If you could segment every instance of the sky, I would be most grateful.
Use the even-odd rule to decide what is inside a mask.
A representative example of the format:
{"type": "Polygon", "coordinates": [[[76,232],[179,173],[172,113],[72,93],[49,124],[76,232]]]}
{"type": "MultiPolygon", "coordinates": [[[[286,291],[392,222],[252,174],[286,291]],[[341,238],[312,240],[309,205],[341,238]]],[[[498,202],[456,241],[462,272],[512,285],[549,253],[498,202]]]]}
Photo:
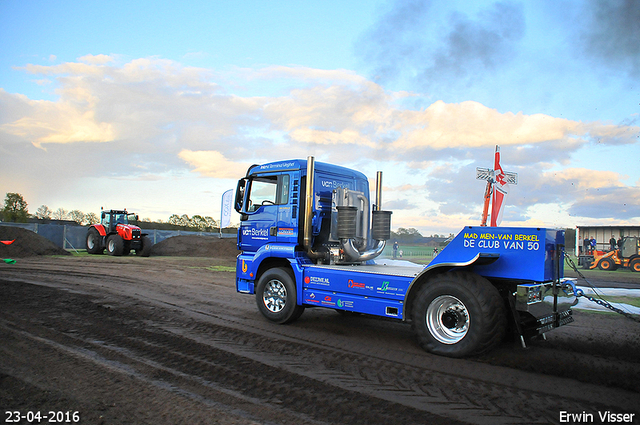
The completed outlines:
{"type": "Polygon", "coordinates": [[[485,182],[476,178],[476,167],[492,168],[496,144],[500,146],[502,169],[518,174],[518,184],[510,187],[501,225],[529,227],[573,227],[583,225],[640,225],[640,1],[498,1],[256,1],[127,2],[0,0],[0,194],[20,192],[34,214],[39,206],[98,213],[100,207],[132,210],[144,218],[166,221],[172,213],[219,217],[222,192],[235,187],[249,165],[312,156],[317,160],[354,168],[374,179],[377,170],[383,172],[383,208],[393,211],[392,228],[417,228],[423,235],[456,233],[465,225],[480,225],[485,182]]]}

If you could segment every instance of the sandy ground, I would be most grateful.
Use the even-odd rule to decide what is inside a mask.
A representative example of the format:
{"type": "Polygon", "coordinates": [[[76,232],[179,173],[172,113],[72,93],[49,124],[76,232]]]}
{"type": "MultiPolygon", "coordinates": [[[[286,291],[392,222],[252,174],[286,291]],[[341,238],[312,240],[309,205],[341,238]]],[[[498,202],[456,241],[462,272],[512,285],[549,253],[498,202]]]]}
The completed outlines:
{"type": "Polygon", "coordinates": [[[72,424],[74,411],[85,424],[390,424],[488,424],[559,423],[562,414],[593,414],[594,423],[599,423],[598,412],[614,412],[640,423],[640,324],[615,314],[575,312],[575,322],[549,333],[546,341],[537,340],[524,350],[515,342],[506,342],[489,353],[472,359],[449,359],[425,353],[413,339],[409,324],[367,316],[344,316],[328,309],[307,309],[299,320],[286,326],[269,323],[258,313],[254,298],[234,291],[234,241],[207,240],[209,257],[153,256],[149,258],[97,256],[26,256],[11,264],[0,263],[0,404],[5,422],[22,415],[19,423],[33,423],[34,415],[69,419],[72,424]]]}

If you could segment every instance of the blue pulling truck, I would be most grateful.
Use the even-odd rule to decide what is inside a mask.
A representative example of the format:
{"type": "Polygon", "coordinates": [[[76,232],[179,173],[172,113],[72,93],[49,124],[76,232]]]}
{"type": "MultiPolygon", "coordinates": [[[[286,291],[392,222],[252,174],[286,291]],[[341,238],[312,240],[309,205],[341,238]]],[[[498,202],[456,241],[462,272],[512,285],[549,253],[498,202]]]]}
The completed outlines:
{"type": "Polygon", "coordinates": [[[255,295],[259,310],[270,321],[282,324],[294,321],[309,307],[321,307],[398,319],[410,323],[420,345],[429,352],[454,357],[474,355],[491,349],[509,333],[517,335],[524,345],[526,340],[572,321],[571,307],[577,303],[574,284],[563,277],[564,231],[555,229],[467,226],[426,266],[409,262],[378,258],[390,237],[391,212],[382,210],[382,172],[377,173],[374,205],[370,201],[369,181],[364,174],[347,168],[318,162],[311,156],[305,160],[291,160],[252,166],[238,183],[234,206],[241,216],[236,273],[237,292],[255,295]]]}

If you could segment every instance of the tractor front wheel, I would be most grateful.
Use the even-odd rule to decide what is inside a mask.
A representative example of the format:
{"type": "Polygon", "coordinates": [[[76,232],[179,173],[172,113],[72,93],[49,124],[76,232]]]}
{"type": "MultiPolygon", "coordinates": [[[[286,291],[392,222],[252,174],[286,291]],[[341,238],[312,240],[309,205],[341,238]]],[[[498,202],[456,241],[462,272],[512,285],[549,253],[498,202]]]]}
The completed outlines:
{"type": "Polygon", "coordinates": [[[599,261],[598,268],[599,268],[604,271],[612,271],[616,269],[616,267],[614,263],[611,259],[607,258],[604,258],[599,261]]]}
{"type": "Polygon", "coordinates": [[[636,258],[631,261],[629,266],[632,271],[635,272],[640,272],[640,258],[636,258]]]}
{"type": "Polygon", "coordinates": [[[151,240],[148,236],[142,236],[141,241],[141,246],[140,248],[136,250],[136,255],[143,257],[149,257],[150,255],[151,249],[153,244],[151,240]]]}
{"type": "Polygon", "coordinates": [[[124,242],[121,236],[115,234],[108,237],[106,242],[107,254],[114,256],[122,256],[124,249],[124,242]]]}

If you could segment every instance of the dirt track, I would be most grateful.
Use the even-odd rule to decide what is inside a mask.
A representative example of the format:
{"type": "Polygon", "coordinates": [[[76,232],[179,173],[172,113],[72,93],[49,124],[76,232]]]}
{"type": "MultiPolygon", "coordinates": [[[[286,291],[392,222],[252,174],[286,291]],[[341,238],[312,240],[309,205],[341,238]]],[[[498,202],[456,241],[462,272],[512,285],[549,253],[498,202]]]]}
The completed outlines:
{"type": "MultiPolygon", "coordinates": [[[[625,413],[640,418],[639,396],[640,368],[640,324],[614,315],[576,313],[576,323],[550,333],[548,341],[535,341],[527,351],[508,341],[484,357],[462,360],[448,359],[427,354],[413,341],[408,324],[365,316],[342,316],[331,310],[308,309],[296,323],[282,327],[268,322],[258,313],[253,297],[235,293],[233,268],[235,252],[233,241],[181,237],[155,246],[156,255],[195,252],[209,257],[54,257],[28,256],[11,265],[0,262],[0,404],[5,422],[24,415],[21,423],[29,423],[27,415],[51,416],[77,412],[83,424],[265,423],[330,424],[448,424],[559,423],[560,412],[593,414],[597,424],[598,412],[625,413]]],[[[39,241],[19,236],[14,251],[30,254],[39,241]]]]}

